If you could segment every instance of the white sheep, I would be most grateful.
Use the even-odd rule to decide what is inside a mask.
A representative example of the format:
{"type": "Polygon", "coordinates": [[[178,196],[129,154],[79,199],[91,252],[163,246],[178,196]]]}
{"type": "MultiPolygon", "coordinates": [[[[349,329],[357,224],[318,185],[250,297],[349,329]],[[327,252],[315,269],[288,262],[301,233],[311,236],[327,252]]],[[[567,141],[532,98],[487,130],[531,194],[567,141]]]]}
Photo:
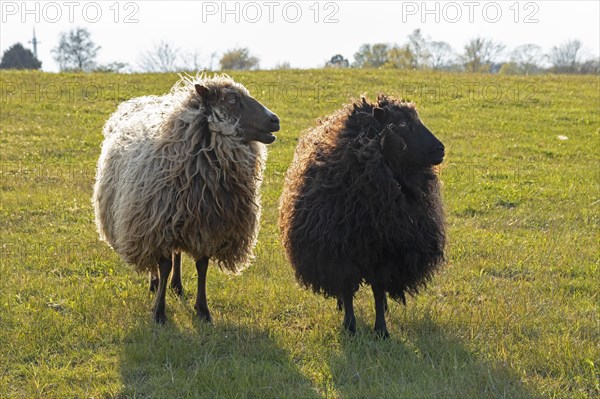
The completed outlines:
{"type": "Polygon", "coordinates": [[[150,288],[158,288],[152,316],[156,322],[164,324],[166,283],[174,263],[174,272],[170,286],[181,295],[180,252],[186,252],[195,259],[198,273],[198,293],[195,307],[199,317],[210,322],[211,318],[206,299],[205,282],[208,263],[210,258],[222,269],[238,273],[251,262],[257,237],[261,210],[259,190],[266,159],[266,144],[272,143],[280,126],[278,117],[252,97],[244,87],[225,75],[211,76],[183,77],[168,94],[161,96],[145,96],[122,103],[106,123],[103,131],[105,138],[98,163],[93,198],[97,228],[101,239],[105,241],[127,262],[136,266],[137,271],[149,271],[153,277],[150,288]]]}

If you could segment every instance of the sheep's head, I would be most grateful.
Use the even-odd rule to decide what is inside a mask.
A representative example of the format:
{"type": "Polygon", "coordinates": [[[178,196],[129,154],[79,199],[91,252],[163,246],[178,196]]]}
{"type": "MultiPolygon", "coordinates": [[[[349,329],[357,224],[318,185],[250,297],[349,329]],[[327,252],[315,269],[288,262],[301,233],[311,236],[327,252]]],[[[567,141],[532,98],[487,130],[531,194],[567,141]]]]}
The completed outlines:
{"type": "Polygon", "coordinates": [[[378,106],[372,107],[372,115],[381,129],[381,141],[384,158],[393,171],[398,171],[407,166],[427,166],[438,165],[443,161],[445,153],[445,147],[421,121],[413,105],[408,103],[393,101],[384,96],[379,96],[378,106]]]}
{"type": "Polygon", "coordinates": [[[214,86],[210,84],[195,84],[196,91],[206,108],[210,110],[209,116],[209,125],[214,127],[222,133],[239,135],[246,142],[257,141],[265,144],[269,144],[275,141],[276,137],[273,133],[280,129],[280,122],[278,116],[252,97],[244,87],[230,80],[226,86],[214,86]]]}

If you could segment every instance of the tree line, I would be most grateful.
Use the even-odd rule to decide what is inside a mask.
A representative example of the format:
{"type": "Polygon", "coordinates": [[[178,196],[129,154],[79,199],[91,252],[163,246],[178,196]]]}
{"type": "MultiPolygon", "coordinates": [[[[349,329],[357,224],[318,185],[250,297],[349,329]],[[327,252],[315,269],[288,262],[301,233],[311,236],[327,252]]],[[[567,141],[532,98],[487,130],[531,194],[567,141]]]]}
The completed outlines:
{"type": "MultiPolygon", "coordinates": [[[[58,45],[52,49],[53,58],[58,63],[60,72],[122,72],[130,68],[127,63],[116,61],[106,64],[99,64],[96,60],[101,47],[92,40],[90,32],[86,29],[78,27],[66,32],[61,33],[58,45]]],[[[134,68],[144,72],[173,72],[183,70],[191,70],[214,69],[213,61],[217,54],[212,53],[209,67],[201,64],[198,51],[190,53],[185,53],[171,43],[163,41],[139,56],[137,64],[134,68]]],[[[21,43],[16,43],[5,51],[0,62],[0,69],[40,69],[42,64],[29,49],[24,48],[21,43]]],[[[219,62],[220,69],[232,69],[247,70],[259,68],[259,59],[251,54],[247,48],[234,48],[221,55],[219,62]]]]}
{"type": "Polygon", "coordinates": [[[600,73],[600,62],[598,58],[582,59],[582,43],[578,40],[569,40],[552,48],[546,55],[540,46],[532,43],[520,45],[508,52],[505,45],[492,39],[479,37],[470,40],[464,47],[462,53],[456,53],[448,43],[443,41],[436,41],[424,36],[418,28],[410,34],[407,41],[404,45],[382,43],[370,44],[363,44],[354,55],[354,63],[339,54],[335,55],[326,63],[325,67],[342,68],[352,67],[359,68],[422,69],[486,73],[531,74],[547,72],[559,73],[596,74],[600,73]]]}
{"type": "MultiPolygon", "coordinates": [[[[598,58],[582,59],[582,43],[578,40],[569,40],[553,48],[545,54],[540,46],[530,43],[518,46],[509,52],[503,44],[492,39],[479,37],[470,40],[459,54],[446,42],[431,40],[418,29],[410,33],[404,45],[383,43],[363,44],[353,56],[352,62],[339,53],[323,64],[324,68],[375,68],[459,71],[483,73],[534,74],[547,72],[581,74],[600,74],[600,62],[598,58]]],[[[185,52],[168,42],[163,41],[140,55],[135,69],[145,72],[172,72],[182,70],[214,70],[217,66],[215,61],[218,57],[218,67],[222,70],[251,70],[260,68],[260,60],[246,48],[234,48],[219,55],[212,52],[209,62],[202,62],[198,51],[185,52]]],[[[58,64],[60,71],[121,72],[131,68],[125,63],[116,61],[103,65],[97,63],[96,58],[101,47],[95,44],[86,28],[76,28],[60,35],[59,43],[52,51],[54,59],[58,64]]],[[[5,51],[0,62],[0,69],[41,69],[41,62],[19,42],[5,51]]],[[[281,62],[273,69],[287,69],[292,68],[288,62],[281,62]]]]}

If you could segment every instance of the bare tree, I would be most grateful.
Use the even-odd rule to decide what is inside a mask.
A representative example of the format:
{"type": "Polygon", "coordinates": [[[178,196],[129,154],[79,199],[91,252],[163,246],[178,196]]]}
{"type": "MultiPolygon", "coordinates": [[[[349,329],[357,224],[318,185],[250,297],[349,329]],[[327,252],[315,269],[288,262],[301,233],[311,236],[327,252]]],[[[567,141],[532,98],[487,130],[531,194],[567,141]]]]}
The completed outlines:
{"type": "Polygon", "coordinates": [[[429,50],[428,45],[429,40],[422,35],[420,29],[416,29],[409,35],[408,39],[408,43],[407,47],[412,55],[412,67],[416,69],[422,69],[428,66],[431,55],[429,50]]]}
{"type": "Polygon", "coordinates": [[[511,52],[511,62],[515,63],[516,73],[523,74],[532,74],[540,71],[543,55],[542,48],[538,45],[528,43],[530,44],[524,44],[517,47],[511,52]]]}
{"type": "Polygon", "coordinates": [[[433,70],[438,70],[447,68],[454,62],[455,56],[451,46],[446,42],[442,41],[434,41],[429,43],[429,64],[433,70]]]}
{"type": "Polygon", "coordinates": [[[578,40],[569,40],[561,45],[553,47],[548,55],[549,62],[552,64],[552,71],[560,73],[575,73],[577,70],[581,47],[582,47],[582,43],[578,40]]]}
{"type": "Polygon", "coordinates": [[[491,72],[492,68],[498,57],[501,54],[505,47],[503,44],[495,42],[491,39],[482,38],[478,37],[469,41],[469,43],[465,46],[463,55],[461,56],[463,65],[466,71],[471,72],[491,72]]]}
{"type": "Polygon", "coordinates": [[[199,71],[203,70],[200,53],[199,49],[195,49],[192,51],[186,52],[181,55],[180,59],[182,63],[182,69],[188,71],[199,71]]]}
{"type": "Polygon", "coordinates": [[[176,63],[175,65],[180,50],[167,42],[163,41],[156,45],[155,45],[153,49],[142,54],[139,61],[139,65],[142,70],[146,72],[171,72],[177,70],[176,63]]]}
{"type": "Polygon", "coordinates": [[[51,51],[54,53],[54,58],[58,63],[61,71],[92,71],[96,65],[95,59],[101,46],[96,46],[90,37],[90,32],[84,28],[78,27],[66,33],[61,33],[58,46],[51,51]]]}

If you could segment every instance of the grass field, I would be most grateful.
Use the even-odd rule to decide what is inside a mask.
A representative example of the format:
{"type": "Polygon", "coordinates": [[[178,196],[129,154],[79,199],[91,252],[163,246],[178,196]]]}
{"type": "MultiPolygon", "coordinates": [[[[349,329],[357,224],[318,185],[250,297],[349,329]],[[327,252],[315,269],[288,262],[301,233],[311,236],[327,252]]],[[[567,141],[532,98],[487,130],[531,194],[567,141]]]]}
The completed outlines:
{"type": "Polygon", "coordinates": [[[600,396],[599,254],[600,226],[600,98],[598,77],[556,76],[515,77],[364,70],[235,72],[233,76],[282,119],[282,130],[270,148],[263,194],[264,214],[255,264],[242,275],[235,278],[209,268],[208,296],[215,324],[208,326],[194,319],[195,268],[190,258],[183,258],[185,300],[167,295],[167,325],[155,326],[151,319],[152,296],[147,292],[146,276],[138,275],[97,238],[90,200],[103,123],[120,102],[133,96],[165,93],[177,79],[176,75],[57,74],[5,72],[0,73],[1,232],[0,295],[0,398],[198,397],[433,398],[591,398],[600,396]],[[373,336],[374,307],[370,289],[362,288],[357,297],[358,336],[350,340],[341,330],[342,315],[335,308],[335,303],[299,288],[277,240],[277,205],[283,178],[300,132],[362,92],[374,97],[380,91],[414,100],[426,125],[445,143],[448,155],[441,173],[449,227],[448,263],[421,295],[408,300],[407,307],[391,302],[388,317],[391,339],[382,342],[373,336]]]}

